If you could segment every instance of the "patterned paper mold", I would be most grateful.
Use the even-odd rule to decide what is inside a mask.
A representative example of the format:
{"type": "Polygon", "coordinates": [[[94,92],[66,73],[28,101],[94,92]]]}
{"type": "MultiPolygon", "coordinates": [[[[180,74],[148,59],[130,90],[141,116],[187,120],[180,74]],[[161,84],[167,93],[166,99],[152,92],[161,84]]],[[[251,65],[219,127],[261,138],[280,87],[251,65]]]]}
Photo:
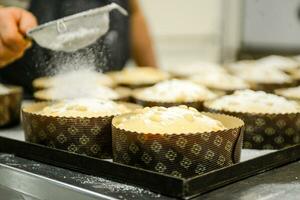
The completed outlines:
{"type": "Polygon", "coordinates": [[[117,127],[115,123],[127,114],[115,117],[112,124],[113,161],[125,164],[179,177],[188,178],[203,174],[210,171],[231,165],[235,163],[239,162],[241,151],[243,135],[243,121],[237,118],[221,114],[203,113],[205,115],[222,122],[227,129],[220,131],[199,133],[173,134],[163,134],[141,133],[125,130],[117,127]]]}
{"type": "Polygon", "coordinates": [[[3,86],[7,88],[7,92],[4,92],[0,94],[0,126],[3,126],[19,122],[20,116],[20,110],[22,98],[22,89],[21,87],[11,86],[3,86]]]}
{"type": "Polygon", "coordinates": [[[123,87],[119,87],[112,89],[101,86],[86,87],[88,88],[83,87],[75,88],[65,86],[64,85],[65,89],[57,88],[59,89],[52,88],[41,90],[38,91],[34,93],[34,97],[36,101],[55,101],[57,100],[68,99],[84,97],[89,98],[95,98],[111,100],[120,101],[129,101],[131,96],[132,91],[128,88],[123,87]],[[98,87],[99,89],[96,88],[98,87]],[[72,90],[74,91],[69,91],[72,90]]]}
{"type": "MultiPolygon", "coordinates": [[[[23,127],[26,141],[68,151],[74,153],[82,154],[99,158],[111,158],[111,123],[113,116],[99,117],[59,117],[36,114],[51,103],[44,102],[42,103],[37,103],[24,107],[22,110],[23,127]]],[[[123,103],[129,108],[133,110],[141,107],[137,105],[128,103],[123,103]]]]}
{"type": "Polygon", "coordinates": [[[243,148],[252,149],[279,149],[295,145],[300,143],[300,113],[286,113],[270,114],[260,113],[240,112],[228,111],[220,109],[215,109],[211,106],[209,101],[204,103],[204,110],[212,112],[221,113],[230,115],[235,116],[241,119],[245,122],[245,127],[243,148]]]}

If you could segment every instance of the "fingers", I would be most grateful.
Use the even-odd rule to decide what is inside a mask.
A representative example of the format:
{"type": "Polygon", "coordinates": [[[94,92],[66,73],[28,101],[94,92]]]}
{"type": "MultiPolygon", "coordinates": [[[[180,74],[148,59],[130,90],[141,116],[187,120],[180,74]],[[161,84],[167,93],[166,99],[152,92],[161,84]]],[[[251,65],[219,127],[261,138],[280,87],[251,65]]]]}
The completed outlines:
{"type": "Polygon", "coordinates": [[[23,10],[21,14],[21,16],[19,24],[19,29],[23,35],[26,35],[26,32],[31,29],[37,26],[37,21],[36,19],[31,13],[24,10],[23,10]]]}
{"type": "Polygon", "coordinates": [[[0,11],[0,66],[7,64],[23,56],[24,52],[32,43],[24,37],[27,31],[37,25],[37,21],[33,15],[26,11],[18,8],[1,8],[0,11]]]}
{"type": "Polygon", "coordinates": [[[4,12],[0,12],[1,28],[0,35],[2,43],[9,49],[18,53],[22,51],[26,48],[27,44],[24,37],[19,31],[18,22],[18,18],[20,13],[18,13],[13,10],[8,10],[4,12]]]}

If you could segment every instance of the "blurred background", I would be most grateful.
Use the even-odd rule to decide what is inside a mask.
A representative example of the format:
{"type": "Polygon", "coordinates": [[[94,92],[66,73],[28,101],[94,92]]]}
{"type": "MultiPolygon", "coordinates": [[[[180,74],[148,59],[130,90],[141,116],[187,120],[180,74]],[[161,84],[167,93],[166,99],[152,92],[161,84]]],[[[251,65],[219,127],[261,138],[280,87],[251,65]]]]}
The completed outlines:
{"type": "MultiPolygon", "coordinates": [[[[140,0],[141,5],[147,18],[154,42],[160,66],[165,66],[187,64],[199,61],[207,61],[228,62],[237,59],[254,58],[272,54],[295,55],[299,53],[300,45],[300,23],[299,19],[300,13],[300,0],[211,0],[207,1],[191,0],[187,1],[179,0],[140,0]]],[[[4,5],[17,5],[25,8],[28,0],[0,0],[0,3],[4,5]]]]}

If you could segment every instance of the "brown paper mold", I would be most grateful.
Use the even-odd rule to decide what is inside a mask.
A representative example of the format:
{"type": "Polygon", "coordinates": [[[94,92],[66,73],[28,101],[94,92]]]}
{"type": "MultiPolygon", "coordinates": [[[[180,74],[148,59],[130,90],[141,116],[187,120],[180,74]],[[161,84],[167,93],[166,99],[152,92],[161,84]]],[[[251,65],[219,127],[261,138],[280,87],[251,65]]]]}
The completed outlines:
{"type": "MultiPolygon", "coordinates": [[[[51,94],[51,91],[55,90],[55,88],[50,88],[46,89],[37,91],[34,93],[34,97],[36,101],[55,101],[63,99],[60,97],[63,96],[65,95],[60,95],[59,99],[58,97],[55,97],[55,94],[51,94]]],[[[118,88],[110,89],[114,91],[118,94],[118,97],[116,98],[111,99],[111,100],[127,102],[131,100],[131,96],[132,90],[128,88],[124,87],[116,87],[118,88]]],[[[71,95],[74,99],[74,93],[71,93],[71,95]]],[[[97,96],[96,92],[94,97],[97,98],[98,94],[97,96]]],[[[81,91],[83,89],[81,88],[77,88],[81,91]]],[[[65,97],[69,96],[66,93],[65,97]]],[[[109,87],[108,90],[110,90],[109,87]]],[[[103,94],[104,96],[106,95],[104,94],[103,94]]],[[[97,87],[96,85],[95,87],[97,87]]],[[[79,93],[80,95],[80,92],[79,93]]]]}
{"type": "Polygon", "coordinates": [[[258,91],[263,91],[267,92],[272,93],[277,89],[290,87],[295,86],[295,82],[293,81],[289,82],[281,83],[250,83],[251,87],[251,89],[258,91]]]}
{"type": "MultiPolygon", "coordinates": [[[[68,151],[74,153],[82,154],[99,158],[111,158],[111,154],[112,150],[111,145],[111,123],[113,116],[99,117],[94,117],[90,118],[86,117],[60,117],[48,116],[36,114],[39,111],[51,104],[48,102],[41,103],[35,103],[27,106],[22,109],[23,128],[25,133],[25,137],[26,141],[68,151]]],[[[128,103],[123,103],[129,108],[133,110],[141,107],[137,105],[128,103]]]]}
{"type": "Polygon", "coordinates": [[[279,149],[294,145],[300,143],[300,113],[293,113],[271,114],[256,113],[242,112],[237,112],[222,110],[215,109],[211,107],[211,101],[209,101],[204,103],[204,110],[212,112],[228,114],[229,115],[235,116],[241,119],[245,122],[245,128],[243,148],[252,149],[279,149]]]}
{"type": "Polygon", "coordinates": [[[5,94],[0,94],[0,126],[2,126],[9,125],[14,123],[18,123],[20,119],[20,110],[22,98],[22,89],[21,87],[13,86],[6,86],[9,90],[9,92],[5,94]]]}
{"type": "Polygon", "coordinates": [[[116,122],[127,115],[121,115],[113,119],[112,128],[113,161],[158,172],[175,176],[187,178],[195,176],[239,162],[241,152],[244,122],[237,118],[221,114],[202,113],[223,123],[227,129],[222,131],[208,132],[204,133],[170,134],[161,134],[139,133],[118,128],[116,122]]]}

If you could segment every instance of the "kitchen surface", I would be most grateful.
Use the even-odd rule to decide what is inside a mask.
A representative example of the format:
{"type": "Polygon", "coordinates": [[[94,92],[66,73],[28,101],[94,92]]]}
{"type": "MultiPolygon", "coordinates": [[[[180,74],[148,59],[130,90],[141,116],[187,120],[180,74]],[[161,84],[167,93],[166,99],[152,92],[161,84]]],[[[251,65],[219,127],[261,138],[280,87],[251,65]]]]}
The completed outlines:
{"type": "Polygon", "coordinates": [[[209,1],[153,0],[55,0],[48,2],[40,0],[0,0],[0,200],[102,199],[214,199],[259,200],[300,199],[300,45],[299,32],[300,0],[213,0],[209,1]]]}

